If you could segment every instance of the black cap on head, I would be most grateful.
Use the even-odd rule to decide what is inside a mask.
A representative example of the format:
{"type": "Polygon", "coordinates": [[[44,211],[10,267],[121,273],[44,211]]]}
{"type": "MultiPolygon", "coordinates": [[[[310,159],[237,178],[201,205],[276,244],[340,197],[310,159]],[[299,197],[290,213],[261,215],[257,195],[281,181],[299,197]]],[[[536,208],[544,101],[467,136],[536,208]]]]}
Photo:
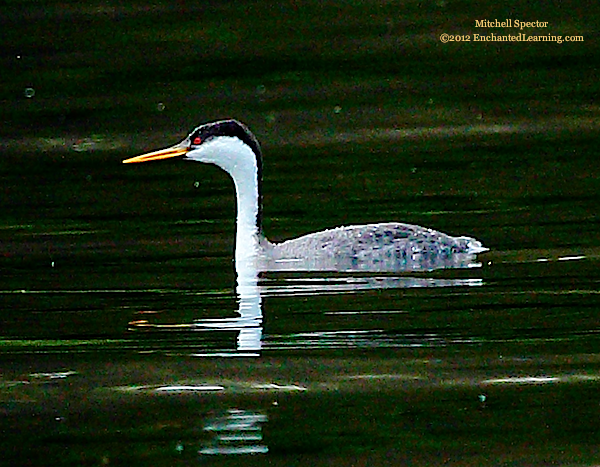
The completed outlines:
{"type": "Polygon", "coordinates": [[[237,137],[251,148],[259,160],[262,156],[259,142],[249,129],[242,123],[234,119],[229,119],[212,122],[202,125],[193,130],[190,136],[190,142],[192,146],[196,146],[200,145],[214,137],[222,136],[237,137]]]}

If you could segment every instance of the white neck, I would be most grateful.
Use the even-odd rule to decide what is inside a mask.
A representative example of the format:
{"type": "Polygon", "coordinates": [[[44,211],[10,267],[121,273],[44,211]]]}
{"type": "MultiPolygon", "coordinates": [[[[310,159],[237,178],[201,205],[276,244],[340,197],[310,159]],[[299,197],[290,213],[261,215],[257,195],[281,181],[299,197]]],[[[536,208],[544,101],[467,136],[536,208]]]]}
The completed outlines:
{"type": "Polygon", "coordinates": [[[260,251],[260,245],[258,219],[259,204],[258,181],[258,168],[255,154],[250,147],[237,138],[222,136],[214,138],[200,146],[199,150],[187,153],[188,158],[215,164],[227,172],[233,179],[236,191],[237,207],[237,218],[235,256],[236,263],[240,263],[257,258],[260,251]]]}

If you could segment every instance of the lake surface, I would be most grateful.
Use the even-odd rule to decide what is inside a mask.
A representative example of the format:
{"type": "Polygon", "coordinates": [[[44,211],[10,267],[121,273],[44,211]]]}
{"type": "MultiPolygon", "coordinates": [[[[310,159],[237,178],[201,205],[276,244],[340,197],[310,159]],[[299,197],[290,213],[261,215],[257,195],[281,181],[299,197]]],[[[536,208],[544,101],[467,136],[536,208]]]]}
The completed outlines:
{"type": "MultiPolygon", "coordinates": [[[[368,4],[328,5],[318,15],[305,6],[269,30],[271,17],[255,3],[247,22],[234,3],[185,9],[129,4],[82,11],[55,8],[4,11],[3,26],[11,26],[1,64],[12,72],[0,97],[6,110],[0,135],[0,400],[0,465],[579,465],[600,463],[600,337],[599,120],[596,40],[557,48],[520,44],[521,49],[442,46],[430,37],[432,29],[473,23],[462,5],[435,4],[425,11],[407,4],[402,17],[393,1],[374,10],[368,4]],[[122,159],[178,142],[195,125],[221,117],[236,117],[248,124],[262,143],[264,154],[264,230],[274,242],[339,225],[399,221],[480,239],[488,249],[471,268],[397,273],[283,272],[261,274],[248,288],[238,287],[233,260],[235,207],[232,181],[216,167],[173,161],[123,165],[122,159]],[[179,20],[177,34],[165,26],[179,20]],[[265,37],[250,34],[262,25],[265,37]],[[36,52],[37,43],[55,44],[36,52]],[[117,21],[122,35],[110,33],[117,21]],[[207,20],[199,30],[193,18],[207,20]]],[[[541,13],[524,2],[518,6],[534,20],[554,20],[558,30],[586,34],[593,25],[574,5],[569,16],[555,6],[541,13]]]]}
{"type": "Polygon", "coordinates": [[[507,145],[478,134],[478,156],[460,163],[451,160],[463,144],[441,136],[411,142],[414,148],[426,143],[432,154],[408,163],[408,150],[396,141],[364,142],[351,154],[359,169],[345,159],[346,145],[304,146],[305,161],[318,160],[319,170],[299,163],[292,148],[271,146],[266,156],[265,211],[267,233],[276,239],[344,223],[401,219],[454,233],[474,235],[490,248],[473,268],[405,273],[265,273],[257,281],[260,316],[242,323],[232,260],[234,223],[233,187],[225,174],[211,167],[166,161],[132,167],[119,164],[126,152],[8,155],[3,163],[2,245],[2,401],[5,462],[43,465],[51,457],[53,465],[248,463],[260,465],[330,464],[385,465],[401,463],[471,465],[497,459],[497,464],[582,465],[597,461],[599,364],[597,215],[596,166],[584,164],[594,154],[597,136],[522,147],[513,137],[507,145]],[[496,155],[505,151],[515,155],[509,161],[496,155]]]}

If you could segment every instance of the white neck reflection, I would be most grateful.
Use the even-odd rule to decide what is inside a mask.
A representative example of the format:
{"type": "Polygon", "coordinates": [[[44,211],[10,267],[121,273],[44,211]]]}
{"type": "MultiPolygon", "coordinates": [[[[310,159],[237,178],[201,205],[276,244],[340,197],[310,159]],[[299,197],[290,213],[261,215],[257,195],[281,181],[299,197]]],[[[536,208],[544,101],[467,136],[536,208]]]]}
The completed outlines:
{"type": "MultiPolygon", "coordinates": [[[[194,324],[197,328],[217,330],[238,330],[236,349],[234,353],[211,353],[206,356],[258,356],[262,346],[262,316],[261,295],[258,283],[258,273],[253,258],[238,259],[236,261],[236,269],[237,281],[236,292],[238,299],[238,316],[233,318],[196,320],[194,324]]],[[[204,354],[193,354],[197,356],[204,356],[204,354]]]]}

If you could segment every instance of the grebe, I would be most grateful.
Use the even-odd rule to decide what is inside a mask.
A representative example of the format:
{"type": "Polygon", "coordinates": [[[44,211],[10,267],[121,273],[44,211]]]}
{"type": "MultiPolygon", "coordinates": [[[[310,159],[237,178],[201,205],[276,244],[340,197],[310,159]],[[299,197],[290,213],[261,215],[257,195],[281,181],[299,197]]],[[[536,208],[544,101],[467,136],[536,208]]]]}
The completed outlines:
{"type": "Polygon", "coordinates": [[[469,237],[453,237],[431,229],[400,223],[383,223],[340,227],[310,234],[280,243],[272,243],[263,235],[261,218],[262,210],[262,154],[258,141],[246,126],[235,120],[223,120],[205,124],[196,128],[182,141],[174,146],[128,159],[122,163],[136,163],[176,157],[217,165],[232,177],[236,189],[237,213],[235,256],[236,264],[250,261],[258,271],[278,270],[363,271],[401,271],[464,267],[472,265],[475,254],[488,250],[478,241],[469,237]]]}

